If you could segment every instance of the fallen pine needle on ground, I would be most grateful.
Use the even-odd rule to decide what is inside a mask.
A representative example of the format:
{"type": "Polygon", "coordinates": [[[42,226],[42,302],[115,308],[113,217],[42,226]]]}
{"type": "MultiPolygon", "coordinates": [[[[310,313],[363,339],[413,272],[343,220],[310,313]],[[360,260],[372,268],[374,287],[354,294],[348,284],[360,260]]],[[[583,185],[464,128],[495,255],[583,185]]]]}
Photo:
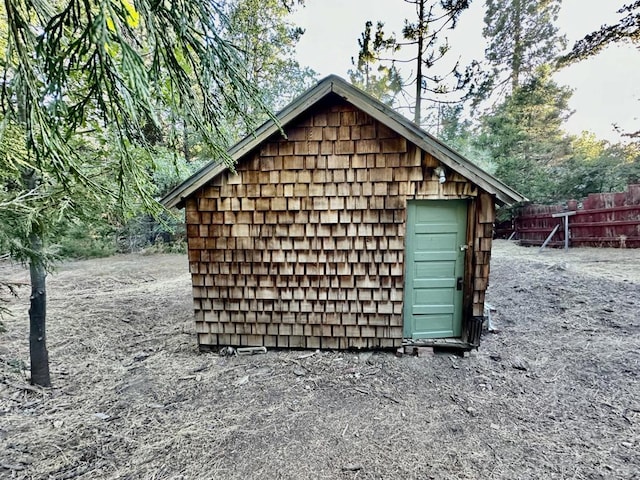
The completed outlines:
{"type": "MultiPolygon", "coordinates": [[[[479,351],[462,358],[450,354],[398,358],[390,352],[362,352],[270,350],[265,354],[227,357],[198,352],[193,319],[190,280],[185,255],[132,255],[64,263],[49,279],[48,339],[54,388],[41,389],[28,384],[28,288],[8,304],[14,315],[2,319],[7,331],[0,334],[0,478],[33,479],[305,479],[494,479],[536,478],[553,479],[637,479],[640,463],[640,250],[598,249],[547,250],[541,254],[505,241],[496,241],[487,300],[498,310],[493,319],[498,332],[484,334],[479,351]]],[[[28,272],[5,261],[0,264],[0,275],[6,280],[27,281],[28,272]]]]}

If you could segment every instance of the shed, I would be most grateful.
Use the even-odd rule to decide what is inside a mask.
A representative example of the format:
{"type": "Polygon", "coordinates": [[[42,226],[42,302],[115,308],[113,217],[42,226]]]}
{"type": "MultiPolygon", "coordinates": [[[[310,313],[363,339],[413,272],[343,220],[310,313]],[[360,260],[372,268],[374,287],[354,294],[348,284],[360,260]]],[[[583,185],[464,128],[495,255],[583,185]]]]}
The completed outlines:
{"type": "Polygon", "coordinates": [[[385,105],[336,76],[328,76],[277,114],[280,126],[270,120],[228,151],[236,164],[235,172],[215,159],[169,193],[162,201],[168,207],[185,207],[188,249],[198,341],[201,350],[225,345],[331,349],[399,347],[404,340],[447,339],[476,345],[488,281],[495,205],[524,201],[524,197],[385,105]]]}

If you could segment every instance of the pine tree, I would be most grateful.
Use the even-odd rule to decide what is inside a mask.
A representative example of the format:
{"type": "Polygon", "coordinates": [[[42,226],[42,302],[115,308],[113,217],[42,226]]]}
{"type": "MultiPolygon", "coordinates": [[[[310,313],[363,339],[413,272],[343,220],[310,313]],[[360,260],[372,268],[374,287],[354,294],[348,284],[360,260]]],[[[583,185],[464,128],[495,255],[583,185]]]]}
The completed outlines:
{"type": "Polygon", "coordinates": [[[570,140],[561,126],[571,113],[568,107],[568,101],[571,95],[570,89],[558,85],[551,79],[551,69],[546,65],[537,70],[536,74],[521,84],[496,107],[492,113],[483,118],[479,146],[489,151],[496,165],[496,175],[508,184],[534,201],[543,201],[552,196],[554,179],[550,175],[553,169],[564,162],[570,151],[570,140]]]}
{"type": "Polygon", "coordinates": [[[357,61],[352,57],[352,63],[355,68],[348,71],[351,83],[387,104],[392,105],[402,86],[402,80],[394,62],[388,65],[380,59],[397,49],[394,36],[386,37],[384,31],[384,22],[377,23],[375,32],[372,32],[373,23],[369,20],[365,24],[365,29],[358,42],[360,48],[357,61]]]}
{"type": "Polygon", "coordinates": [[[438,71],[436,67],[450,50],[450,46],[444,32],[455,27],[462,12],[470,6],[470,0],[403,0],[416,8],[416,16],[412,19],[405,19],[401,40],[392,35],[387,37],[382,29],[382,25],[379,21],[373,42],[370,30],[373,23],[368,21],[359,43],[365,64],[360,68],[366,84],[366,77],[372,74],[371,65],[375,63],[386,65],[388,75],[385,71],[377,80],[383,79],[388,76],[390,85],[396,89],[396,81],[400,80],[398,63],[404,63],[412,68],[412,73],[403,80],[400,87],[406,98],[410,98],[414,122],[419,125],[423,123],[424,113],[423,102],[427,101],[438,104],[435,97],[463,90],[470,80],[470,69],[461,72],[457,62],[452,66],[438,71]],[[397,59],[403,52],[411,51],[409,58],[397,59]]]}
{"type": "Polygon", "coordinates": [[[2,19],[1,62],[3,82],[0,86],[0,145],[9,132],[20,132],[25,154],[11,155],[0,151],[0,239],[13,257],[30,265],[32,291],[30,317],[31,382],[45,386],[50,384],[46,334],[46,273],[52,258],[47,247],[59,221],[79,217],[96,203],[117,204],[125,211],[131,202],[141,204],[150,212],[159,213],[162,209],[154,199],[152,143],[148,138],[149,125],[159,129],[166,125],[181,133],[176,118],[186,119],[220,160],[232,162],[226,152],[227,142],[219,120],[232,111],[252,129],[253,121],[245,112],[268,111],[255,88],[248,80],[239,50],[221,36],[226,19],[217,2],[190,0],[156,2],[121,0],[70,0],[49,3],[26,0],[5,0],[0,6],[2,19]],[[89,149],[77,148],[88,143],[89,149]]]}
{"type": "Polygon", "coordinates": [[[509,93],[515,91],[520,85],[533,77],[538,67],[553,62],[559,52],[565,45],[566,39],[554,24],[560,9],[560,0],[486,0],[485,23],[483,34],[489,43],[484,54],[492,70],[487,81],[480,89],[485,98],[497,89],[509,93]]]}
{"type": "Polygon", "coordinates": [[[426,0],[404,0],[415,5],[417,17],[415,23],[405,19],[405,25],[403,31],[404,44],[415,45],[417,49],[416,55],[413,60],[416,67],[415,84],[415,95],[414,122],[420,125],[422,117],[422,103],[425,94],[444,94],[449,93],[453,90],[461,90],[469,79],[459,72],[457,62],[452,69],[444,74],[431,73],[431,70],[437,62],[441,60],[450,49],[447,37],[442,41],[441,35],[446,28],[455,28],[460,15],[470,4],[470,0],[444,0],[438,3],[430,3],[426,0]],[[452,85],[451,77],[456,78],[452,85]]]}

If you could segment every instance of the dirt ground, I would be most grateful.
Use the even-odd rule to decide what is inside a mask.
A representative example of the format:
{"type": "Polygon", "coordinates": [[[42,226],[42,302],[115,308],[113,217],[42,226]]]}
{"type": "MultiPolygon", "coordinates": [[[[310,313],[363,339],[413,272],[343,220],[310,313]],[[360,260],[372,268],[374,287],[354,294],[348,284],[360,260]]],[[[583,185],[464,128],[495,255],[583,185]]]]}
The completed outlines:
{"type": "MultiPolygon", "coordinates": [[[[485,334],[480,349],[463,358],[450,354],[398,358],[389,352],[351,352],[276,351],[250,357],[228,357],[198,353],[195,339],[186,255],[132,255],[63,264],[49,279],[48,338],[54,388],[43,390],[28,385],[27,288],[10,305],[16,316],[4,318],[7,331],[0,334],[0,478],[41,479],[494,479],[640,479],[640,250],[586,249],[542,252],[498,240],[494,249],[489,300],[497,309],[494,319],[498,332],[485,334]]],[[[26,282],[25,270],[6,264],[0,265],[0,278],[26,282]]]]}

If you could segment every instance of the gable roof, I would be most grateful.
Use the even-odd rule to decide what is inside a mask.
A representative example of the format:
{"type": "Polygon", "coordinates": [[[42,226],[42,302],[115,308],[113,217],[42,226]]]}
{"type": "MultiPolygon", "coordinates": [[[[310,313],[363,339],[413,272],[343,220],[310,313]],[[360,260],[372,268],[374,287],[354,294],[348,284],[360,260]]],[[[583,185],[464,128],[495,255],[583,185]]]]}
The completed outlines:
{"type": "MultiPolygon", "coordinates": [[[[411,121],[376,99],[348,83],[343,78],[331,74],[300,96],[276,115],[280,126],[272,120],[267,121],[251,134],[230,148],[228,152],[233,161],[237,162],[245,155],[249,153],[275,133],[328,96],[335,94],[389,128],[432,155],[444,165],[466,178],[487,192],[494,195],[500,203],[511,204],[527,200],[526,198],[449,147],[442,142],[423,130],[411,121]]],[[[169,208],[182,205],[184,200],[214,178],[230,169],[227,165],[214,160],[198,171],[167,194],[160,202],[169,208]]]]}

